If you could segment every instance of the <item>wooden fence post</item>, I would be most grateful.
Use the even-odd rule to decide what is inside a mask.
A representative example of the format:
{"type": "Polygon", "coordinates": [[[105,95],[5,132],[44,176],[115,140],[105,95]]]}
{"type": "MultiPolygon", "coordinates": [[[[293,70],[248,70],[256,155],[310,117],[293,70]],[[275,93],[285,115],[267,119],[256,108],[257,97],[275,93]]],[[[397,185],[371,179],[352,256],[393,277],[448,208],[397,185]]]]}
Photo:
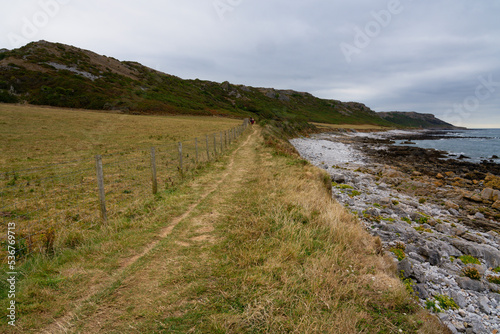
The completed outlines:
{"type": "Polygon", "coordinates": [[[196,158],[196,164],[197,166],[199,162],[199,158],[198,143],[198,138],[195,138],[195,142],[196,158]]]}
{"type": "Polygon", "coordinates": [[[214,133],[214,153],[216,157],[217,155],[217,148],[216,137],[216,133],[214,133]]]}
{"type": "Polygon", "coordinates": [[[156,163],[155,154],[155,148],[153,147],[151,147],[151,159],[152,179],[152,191],[153,195],[157,194],[158,190],[157,177],[156,163]]]}
{"type": "Polygon", "coordinates": [[[206,147],[207,157],[207,161],[210,161],[209,143],[208,134],[206,136],[206,147]]]}
{"type": "Polygon", "coordinates": [[[222,154],[224,150],[223,139],[222,130],[220,133],[220,140],[221,150],[221,154],[222,154]]]}
{"type": "Polygon", "coordinates": [[[104,224],[107,224],[107,215],[105,201],[104,179],[102,160],[102,156],[101,155],[97,155],[95,156],[96,162],[96,170],[99,193],[100,205],[101,216],[103,220],[104,224]]]}
{"type": "Polygon", "coordinates": [[[182,142],[179,142],[178,146],[179,156],[179,166],[181,174],[183,174],[183,159],[182,146],[182,142]]]}

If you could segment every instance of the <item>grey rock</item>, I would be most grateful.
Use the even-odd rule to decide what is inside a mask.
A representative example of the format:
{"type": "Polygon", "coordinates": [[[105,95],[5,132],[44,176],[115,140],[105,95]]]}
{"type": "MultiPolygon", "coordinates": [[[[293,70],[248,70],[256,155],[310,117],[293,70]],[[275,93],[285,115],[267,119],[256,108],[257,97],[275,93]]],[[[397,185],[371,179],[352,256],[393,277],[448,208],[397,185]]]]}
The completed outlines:
{"type": "Polygon", "coordinates": [[[410,212],[410,219],[414,220],[412,221],[418,221],[420,218],[425,217],[421,214],[416,212],[412,212],[411,214],[410,212]]]}
{"type": "Polygon", "coordinates": [[[468,305],[467,299],[466,298],[461,292],[453,290],[450,294],[453,299],[461,309],[465,309],[468,305]]]}
{"type": "Polygon", "coordinates": [[[423,300],[428,299],[430,296],[429,292],[428,292],[425,284],[423,284],[419,283],[421,284],[417,284],[414,286],[414,290],[418,297],[423,300]]]}
{"type": "Polygon", "coordinates": [[[455,216],[459,216],[460,215],[459,211],[458,211],[455,209],[451,208],[447,210],[451,213],[449,214],[451,214],[455,216]]]}
{"type": "Polygon", "coordinates": [[[484,214],[483,214],[479,212],[477,212],[474,217],[477,219],[483,219],[485,218],[484,214]]]}
{"type": "Polygon", "coordinates": [[[439,232],[444,233],[442,234],[450,235],[451,233],[451,226],[447,224],[438,224],[435,229],[439,232]]]}
{"type": "Polygon", "coordinates": [[[500,285],[489,282],[488,283],[488,289],[492,292],[500,292],[500,285]]]}
{"type": "Polygon", "coordinates": [[[456,280],[458,284],[462,289],[475,291],[480,292],[481,292],[485,291],[485,287],[483,283],[477,280],[473,280],[467,277],[457,277],[456,280]]]}
{"type": "MultiPolygon", "coordinates": [[[[452,334],[459,334],[458,330],[456,328],[453,324],[453,323],[448,320],[446,320],[440,319],[442,320],[444,325],[446,325],[452,334]]],[[[441,316],[438,317],[441,318],[441,316]]]]}
{"type": "Polygon", "coordinates": [[[435,250],[431,250],[430,252],[429,250],[429,263],[432,265],[436,266],[440,264],[441,262],[441,256],[439,252],[435,250]]]}
{"type": "Polygon", "coordinates": [[[440,320],[444,322],[448,322],[450,318],[448,314],[446,313],[438,313],[437,315],[440,320]]]}
{"type": "Polygon", "coordinates": [[[465,254],[473,256],[477,258],[483,258],[489,267],[498,267],[500,264],[500,251],[491,246],[487,245],[480,245],[462,240],[458,239],[453,239],[449,241],[453,246],[465,254]]]}
{"type": "Polygon", "coordinates": [[[332,175],[332,180],[337,183],[344,183],[346,180],[345,176],[343,174],[335,173],[333,174],[332,175]]]}
{"type": "MultiPolygon", "coordinates": [[[[418,262],[424,262],[425,260],[426,259],[415,252],[411,251],[413,252],[409,252],[407,255],[411,258],[417,261],[418,262]]],[[[408,251],[408,248],[407,249],[408,251]]]]}
{"type": "Polygon", "coordinates": [[[399,261],[397,266],[398,272],[399,273],[403,272],[404,277],[406,278],[413,277],[413,266],[409,258],[407,257],[400,261],[399,261]]]}
{"type": "Polygon", "coordinates": [[[365,214],[369,216],[376,217],[380,215],[380,210],[376,208],[371,208],[367,210],[366,210],[365,214]]]}
{"type": "Polygon", "coordinates": [[[490,313],[491,315],[491,310],[489,304],[489,300],[487,297],[483,296],[479,298],[478,303],[480,310],[484,313],[489,315],[490,313]]]}
{"type": "Polygon", "coordinates": [[[495,268],[499,266],[500,266],[500,251],[488,245],[478,245],[479,250],[480,250],[485,261],[488,266],[495,268]]]}
{"type": "Polygon", "coordinates": [[[472,326],[473,332],[475,334],[484,334],[488,333],[488,332],[481,321],[477,320],[475,320],[472,322],[472,326]]]}

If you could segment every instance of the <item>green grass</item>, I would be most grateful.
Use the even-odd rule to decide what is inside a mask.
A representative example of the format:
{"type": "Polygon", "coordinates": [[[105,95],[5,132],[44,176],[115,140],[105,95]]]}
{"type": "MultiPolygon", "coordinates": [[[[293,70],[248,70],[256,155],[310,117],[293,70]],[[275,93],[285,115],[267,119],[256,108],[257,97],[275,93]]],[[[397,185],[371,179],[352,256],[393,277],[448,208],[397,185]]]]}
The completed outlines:
{"type": "Polygon", "coordinates": [[[481,263],[478,259],[472,256],[468,255],[462,255],[464,256],[460,256],[459,258],[465,265],[470,264],[476,264],[480,265],[481,263]]]}

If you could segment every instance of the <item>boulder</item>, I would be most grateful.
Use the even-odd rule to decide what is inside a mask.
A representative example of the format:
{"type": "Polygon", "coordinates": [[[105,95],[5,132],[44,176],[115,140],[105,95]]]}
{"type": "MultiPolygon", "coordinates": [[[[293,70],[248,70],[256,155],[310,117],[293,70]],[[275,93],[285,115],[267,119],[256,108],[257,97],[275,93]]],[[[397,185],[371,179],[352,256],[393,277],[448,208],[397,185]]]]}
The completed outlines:
{"type": "Polygon", "coordinates": [[[445,202],[445,206],[448,210],[449,209],[459,210],[459,205],[458,205],[455,203],[448,200],[446,200],[445,202]]]}
{"type": "Polygon", "coordinates": [[[334,173],[333,175],[332,173],[332,180],[337,183],[344,183],[346,180],[345,176],[342,174],[338,173],[334,173]]]}
{"type": "Polygon", "coordinates": [[[445,177],[440,173],[439,172],[436,176],[437,179],[442,179],[445,177]]]}
{"type": "Polygon", "coordinates": [[[493,208],[497,210],[500,210],[500,200],[498,200],[492,205],[492,209],[493,208]]]}
{"type": "Polygon", "coordinates": [[[424,300],[429,298],[430,296],[428,292],[425,284],[419,283],[421,284],[417,284],[413,287],[415,292],[419,298],[424,300]]]}
{"type": "Polygon", "coordinates": [[[491,309],[489,305],[489,300],[487,297],[483,296],[481,296],[478,301],[479,307],[482,312],[489,315],[490,313],[491,315],[491,309]]]}
{"type": "Polygon", "coordinates": [[[476,219],[485,219],[485,218],[484,214],[483,214],[479,212],[477,212],[474,217],[476,219]]]}
{"type": "Polygon", "coordinates": [[[487,266],[495,268],[500,266],[500,251],[493,247],[488,245],[480,245],[462,240],[457,239],[453,239],[449,241],[454,247],[464,253],[464,254],[473,256],[484,260],[487,266]]]}
{"type": "Polygon", "coordinates": [[[496,201],[500,200],[500,190],[494,190],[491,198],[492,201],[496,201]]]}
{"type": "Polygon", "coordinates": [[[475,194],[469,199],[475,202],[480,203],[483,201],[481,196],[479,194],[475,194]]]}
{"type": "Polygon", "coordinates": [[[456,280],[458,284],[461,288],[465,290],[469,290],[478,292],[482,292],[486,289],[484,285],[481,281],[471,279],[467,277],[457,277],[456,280]]]}
{"type": "Polygon", "coordinates": [[[481,193],[481,198],[484,200],[489,201],[487,200],[492,200],[494,191],[492,188],[485,188],[481,193]]]}
{"type": "Polygon", "coordinates": [[[430,264],[436,266],[440,264],[441,262],[441,256],[439,252],[435,250],[430,250],[429,253],[429,259],[428,259],[430,264]]]}
{"type": "Polygon", "coordinates": [[[402,273],[405,278],[408,278],[413,276],[413,267],[411,262],[409,258],[407,257],[402,260],[398,262],[397,267],[398,273],[402,273]]]}
{"type": "Polygon", "coordinates": [[[468,305],[468,303],[466,297],[467,296],[464,296],[462,292],[453,290],[452,292],[451,290],[451,296],[453,299],[461,309],[465,309],[468,305]]]}
{"type": "Polygon", "coordinates": [[[390,169],[385,170],[382,175],[389,178],[393,178],[404,177],[404,174],[392,168],[388,168],[390,169]]]}

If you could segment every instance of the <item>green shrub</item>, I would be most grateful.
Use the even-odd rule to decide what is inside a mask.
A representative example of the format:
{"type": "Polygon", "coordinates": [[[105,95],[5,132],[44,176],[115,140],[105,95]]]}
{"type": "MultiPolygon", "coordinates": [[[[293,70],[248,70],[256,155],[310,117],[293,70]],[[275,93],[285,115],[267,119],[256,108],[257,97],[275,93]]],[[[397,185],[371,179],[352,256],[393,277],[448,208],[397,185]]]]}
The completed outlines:
{"type": "Polygon", "coordinates": [[[452,309],[459,309],[458,305],[456,303],[452,298],[445,295],[436,295],[435,297],[436,301],[438,301],[441,308],[445,310],[452,309]]]}
{"type": "Polygon", "coordinates": [[[395,255],[398,260],[398,261],[402,261],[406,256],[405,251],[399,248],[391,248],[390,251],[395,254],[395,255]]]}
{"type": "Polygon", "coordinates": [[[424,232],[433,233],[431,229],[427,229],[422,226],[417,226],[413,228],[415,229],[415,230],[419,232],[424,232]]]}
{"type": "Polygon", "coordinates": [[[497,284],[499,284],[500,286],[500,276],[490,275],[488,277],[487,275],[487,280],[492,283],[497,284]]]}
{"type": "Polygon", "coordinates": [[[420,217],[417,221],[417,223],[423,224],[428,223],[428,220],[429,218],[425,216],[420,217]]]}
{"type": "Polygon", "coordinates": [[[467,267],[462,270],[462,272],[463,276],[468,277],[474,280],[480,280],[481,278],[481,276],[479,272],[476,268],[472,267],[467,267]]]}
{"type": "Polygon", "coordinates": [[[15,103],[19,102],[19,100],[17,96],[13,95],[6,91],[2,90],[0,90],[0,102],[5,103],[15,103]]]}
{"type": "Polygon", "coordinates": [[[481,264],[479,260],[476,258],[472,256],[468,255],[462,255],[464,256],[460,256],[459,258],[463,263],[467,265],[468,264],[476,264],[480,265],[481,264]]]}
{"type": "Polygon", "coordinates": [[[442,312],[443,310],[454,309],[459,309],[459,308],[455,301],[450,297],[443,295],[435,295],[433,300],[427,300],[426,303],[426,308],[434,312],[442,312]]]}
{"type": "Polygon", "coordinates": [[[495,271],[493,272],[500,273],[500,267],[498,267],[492,270],[495,271]]]}

